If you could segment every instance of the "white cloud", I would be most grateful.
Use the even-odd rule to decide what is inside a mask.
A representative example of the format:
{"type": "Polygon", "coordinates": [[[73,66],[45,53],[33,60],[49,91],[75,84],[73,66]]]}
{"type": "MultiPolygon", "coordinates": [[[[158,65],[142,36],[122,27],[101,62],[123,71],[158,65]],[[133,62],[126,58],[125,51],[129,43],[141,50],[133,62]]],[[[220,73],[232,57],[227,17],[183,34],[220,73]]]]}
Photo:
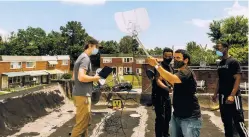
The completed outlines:
{"type": "Polygon", "coordinates": [[[239,5],[238,1],[236,0],[233,6],[229,8],[225,8],[224,10],[225,12],[225,16],[223,17],[218,18],[210,20],[198,19],[192,19],[191,21],[187,21],[184,23],[189,23],[201,28],[208,28],[209,25],[212,20],[218,20],[226,18],[231,16],[244,15],[245,17],[249,17],[248,12],[248,7],[239,5]]]}
{"type": "Polygon", "coordinates": [[[186,23],[189,23],[201,28],[207,28],[212,21],[213,20],[209,20],[197,19],[193,19],[190,21],[186,21],[186,23]]]}
{"type": "Polygon", "coordinates": [[[1,36],[3,40],[7,40],[7,38],[8,38],[10,33],[9,32],[5,30],[0,28],[0,36],[1,36]]]}
{"type": "Polygon", "coordinates": [[[235,1],[234,5],[230,8],[225,8],[224,10],[227,14],[227,16],[232,16],[243,15],[247,17],[248,17],[248,7],[243,6],[239,5],[238,1],[235,1]]]}
{"type": "Polygon", "coordinates": [[[89,5],[100,5],[105,4],[106,0],[60,0],[64,3],[78,4],[89,5]]]}

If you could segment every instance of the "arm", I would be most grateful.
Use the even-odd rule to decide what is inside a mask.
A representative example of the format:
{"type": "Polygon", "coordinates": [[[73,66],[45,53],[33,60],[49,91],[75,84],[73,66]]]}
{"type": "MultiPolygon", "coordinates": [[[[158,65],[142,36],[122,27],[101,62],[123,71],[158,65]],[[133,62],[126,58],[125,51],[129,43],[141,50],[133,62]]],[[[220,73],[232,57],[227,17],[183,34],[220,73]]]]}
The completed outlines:
{"type": "Polygon", "coordinates": [[[237,92],[239,89],[239,87],[241,79],[241,70],[240,65],[238,61],[234,61],[231,67],[232,73],[235,80],[235,82],[233,86],[233,89],[231,93],[231,96],[235,96],[237,92]]]}
{"type": "Polygon", "coordinates": [[[171,90],[162,82],[162,77],[158,77],[157,80],[157,85],[162,88],[167,90],[171,90]]]}
{"type": "Polygon", "coordinates": [[[86,70],[82,68],[80,68],[78,74],[78,80],[81,82],[94,82],[99,80],[101,78],[97,75],[93,76],[89,76],[86,74],[86,70]]]}
{"type": "Polygon", "coordinates": [[[231,95],[231,96],[235,96],[237,92],[239,89],[239,87],[241,79],[241,74],[236,74],[235,76],[234,74],[235,81],[231,95]]]}
{"type": "Polygon", "coordinates": [[[174,85],[174,83],[181,83],[181,81],[178,76],[173,74],[169,72],[164,69],[162,68],[164,67],[158,66],[160,67],[156,70],[159,72],[161,77],[167,81],[172,85],[174,85]]]}
{"type": "Polygon", "coordinates": [[[74,80],[74,72],[73,70],[72,76],[72,80],[74,80]]]}
{"type": "MultiPolygon", "coordinates": [[[[164,80],[168,81],[171,85],[174,85],[174,83],[181,83],[181,81],[178,76],[171,73],[167,71],[161,66],[160,65],[157,69],[157,73],[158,71],[160,75],[164,80]]],[[[148,63],[152,66],[154,67],[158,65],[159,65],[159,64],[155,58],[151,57],[148,58],[148,63]]]]}
{"type": "Polygon", "coordinates": [[[235,98],[234,97],[239,89],[239,86],[241,78],[241,70],[240,65],[238,61],[234,61],[232,65],[231,63],[231,74],[232,72],[234,79],[235,77],[235,82],[233,86],[233,88],[229,97],[228,97],[226,102],[229,104],[233,103],[235,98]]]}

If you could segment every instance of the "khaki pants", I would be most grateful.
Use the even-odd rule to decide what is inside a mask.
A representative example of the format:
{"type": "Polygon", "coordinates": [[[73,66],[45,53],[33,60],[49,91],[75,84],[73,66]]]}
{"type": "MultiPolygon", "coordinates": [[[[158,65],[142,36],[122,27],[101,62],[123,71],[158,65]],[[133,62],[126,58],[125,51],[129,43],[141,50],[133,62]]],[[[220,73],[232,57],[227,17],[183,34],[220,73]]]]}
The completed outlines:
{"type": "Polygon", "coordinates": [[[83,96],[73,96],[74,100],[74,102],[76,109],[76,123],[72,131],[71,137],[81,137],[83,135],[84,137],[88,137],[88,127],[91,117],[91,97],[83,96]]]}

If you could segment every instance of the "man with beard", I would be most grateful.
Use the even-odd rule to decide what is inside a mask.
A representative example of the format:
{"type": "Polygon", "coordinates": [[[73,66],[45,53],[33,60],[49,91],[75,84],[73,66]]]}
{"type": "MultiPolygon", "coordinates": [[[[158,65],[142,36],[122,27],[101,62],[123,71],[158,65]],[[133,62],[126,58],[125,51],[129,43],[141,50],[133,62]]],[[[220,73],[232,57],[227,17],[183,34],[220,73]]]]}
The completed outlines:
{"type": "Polygon", "coordinates": [[[242,104],[241,95],[239,88],[239,86],[241,78],[241,71],[239,62],[228,54],[228,48],[229,48],[228,44],[224,43],[218,43],[216,48],[217,48],[216,54],[221,57],[222,60],[219,62],[218,67],[218,73],[219,79],[217,85],[216,91],[213,96],[213,101],[216,102],[217,96],[218,93],[219,95],[219,102],[221,117],[224,124],[225,132],[225,136],[228,137],[233,137],[233,122],[240,136],[241,137],[249,137],[247,128],[245,126],[244,121],[244,117],[242,104]]]}
{"type": "MultiPolygon", "coordinates": [[[[159,73],[158,74],[156,70],[154,71],[156,74],[156,81],[157,85],[153,85],[155,86],[153,90],[152,96],[154,104],[156,116],[155,123],[155,131],[156,137],[169,137],[169,124],[171,117],[171,100],[169,94],[171,91],[172,93],[172,87],[167,81],[163,80],[159,73]]],[[[171,65],[170,64],[173,58],[173,50],[169,48],[165,48],[163,51],[163,61],[161,64],[164,69],[172,73],[173,73],[173,69],[171,65]]]]}
{"type": "Polygon", "coordinates": [[[188,67],[188,64],[190,64],[190,55],[186,52],[188,51],[180,49],[176,51],[175,50],[174,59],[174,67],[179,70],[178,71],[177,73],[173,74],[164,69],[157,61],[155,58],[151,57],[148,58],[148,63],[152,66],[156,68],[162,78],[167,81],[172,85],[174,86],[173,95],[173,107],[174,109],[173,114],[171,120],[171,137],[178,137],[182,136],[187,137],[199,137],[200,135],[200,131],[202,123],[200,107],[197,97],[195,96],[197,89],[197,87],[195,75],[193,71],[188,67]]]}

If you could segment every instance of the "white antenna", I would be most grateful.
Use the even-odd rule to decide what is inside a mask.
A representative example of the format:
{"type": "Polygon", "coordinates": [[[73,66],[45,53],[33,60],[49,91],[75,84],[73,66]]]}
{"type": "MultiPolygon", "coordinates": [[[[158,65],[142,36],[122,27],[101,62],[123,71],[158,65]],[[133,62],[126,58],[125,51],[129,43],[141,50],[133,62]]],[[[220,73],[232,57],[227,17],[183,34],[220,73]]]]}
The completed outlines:
{"type": "Polygon", "coordinates": [[[123,32],[130,35],[135,39],[136,39],[139,44],[139,45],[143,50],[146,53],[147,57],[150,57],[149,53],[147,51],[138,37],[138,33],[139,33],[145,30],[149,27],[150,24],[148,14],[146,9],[144,8],[137,8],[139,9],[129,10],[131,11],[119,12],[115,13],[115,20],[119,29],[123,32]]]}

